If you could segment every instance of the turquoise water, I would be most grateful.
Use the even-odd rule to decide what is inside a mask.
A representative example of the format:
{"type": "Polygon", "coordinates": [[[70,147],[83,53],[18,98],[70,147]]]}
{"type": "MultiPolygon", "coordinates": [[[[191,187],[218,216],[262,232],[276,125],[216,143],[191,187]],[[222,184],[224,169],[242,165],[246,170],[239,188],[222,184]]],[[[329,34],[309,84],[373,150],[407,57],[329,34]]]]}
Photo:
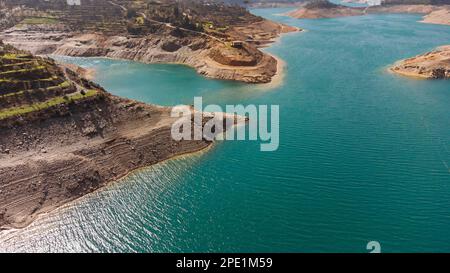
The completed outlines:
{"type": "Polygon", "coordinates": [[[280,149],[275,152],[259,152],[259,142],[221,142],[205,153],[169,161],[138,172],[125,179],[42,218],[23,230],[0,233],[0,251],[119,251],[180,252],[184,251],[229,252],[366,252],[366,243],[373,240],[379,241],[383,252],[450,251],[450,81],[432,81],[408,79],[387,73],[385,68],[397,60],[419,54],[450,42],[450,27],[417,23],[419,15],[383,15],[317,20],[297,20],[277,15],[285,9],[267,9],[252,11],[272,19],[305,28],[307,32],[284,35],[280,42],[267,49],[288,62],[283,85],[269,91],[244,84],[205,79],[187,67],[170,65],[146,65],[129,62],[95,59],[76,59],[72,61],[98,70],[96,81],[115,94],[166,105],[192,102],[193,95],[202,95],[208,103],[280,104],[280,149]]]}

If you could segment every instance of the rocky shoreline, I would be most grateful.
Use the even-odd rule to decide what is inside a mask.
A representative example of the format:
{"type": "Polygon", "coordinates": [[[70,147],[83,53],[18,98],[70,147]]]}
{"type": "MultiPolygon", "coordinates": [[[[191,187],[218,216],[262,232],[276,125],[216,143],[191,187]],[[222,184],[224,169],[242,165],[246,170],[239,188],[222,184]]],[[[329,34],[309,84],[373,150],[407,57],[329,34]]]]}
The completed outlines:
{"type": "Polygon", "coordinates": [[[286,13],[286,15],[294,18],[301,19],[335,18],[339,17],[356,16],[361,16],[369,14],[386,13],[399,13],[420,14],[424,14],[423,20],[421,22],[425,23],[450,25],[450,5],[403,5],[393,4],[391,5],[387,5],[364,7],[351,7],[340,5],[324,5],[326,6],[319,5],[310,7],[306,6],[303,6],[296,10],[286,13]]]}
{"type": "Polygon", "coordinates": [[[256,48],[267,46],[283,33],[298,31],[299,29],[268,21],[251,25],[244,28],[236,28],[233,32],[237,40],[252,36],[252,45],[244,45],[238,49],[231,47],[227,44],[207,36],[197,35],[184,31],[175,32],[170,30],[166,35],[152,35],[144,37],[109,36],[99,33],[84,34],[65,31],[63,26],[58,27],[41,25],[19,26],[11,28],[0,34],[0,38],[5,42],[23,50],[27,50],[37,55],[48,55],[46,54],[79,57],[104,57],[137,61],[147,63],[171,63],[188,65],[193,68],[200,74],[210,78],[226,80],[234,80],[249,83],[269,83],[277,73],[277,60],[266,53],[261,52],[256,48]]]}
{"type": "Polygon", "coordinates": [[[415,57],[400,61],[393,65],[389,70],[395,73],[405,76],[426,79],[450,79],[450,45],[440,47],[432,51],[415,57]]]}
{"type": "Polygon", "coordinates": [[[81,5],[69,6],[65,0],[23,0],[22,5],[12,0],[4,0],[0,8],[0,17],[6,17],[0,21],[0,37],[4,42],[37,55],[57,55],[81,57],[102,57],[131,60],[147,63],[171,63],[188,65],[204,76],[217,79],[241,81],[248,83],[269,83],[277,72],[277,63],[276,59],[258,49],[268,45],[283,33],[296,31],[300,29],[268,20],[252,14],[244,8],[220,3],[206,3],[186,0],[182,1],[168,0],[163,4],[157,1],[146,3],[142,1],[124,1],[108,0],[86,1],[81,5]]]}

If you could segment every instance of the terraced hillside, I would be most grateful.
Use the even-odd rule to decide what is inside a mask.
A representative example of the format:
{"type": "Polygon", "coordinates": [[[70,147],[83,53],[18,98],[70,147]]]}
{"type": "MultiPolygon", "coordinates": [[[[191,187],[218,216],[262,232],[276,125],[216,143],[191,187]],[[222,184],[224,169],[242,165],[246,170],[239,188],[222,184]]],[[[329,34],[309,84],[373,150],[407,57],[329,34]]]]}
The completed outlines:
{"type": "Polygon", "coordinates": [[[15,17],[20,19],[24,24],[63,24],[69,26],[71,29],[81,31],[102,31],[108,34],[112,34],[125,33],[127,24],[124,11],[120,6],[114,5],[107,1],[103,0],[84,0],[83,5],[77,6],[68,5],[66,0],[53,0],[49,1],[37,0],[0,0],[0,7],[2,2],[5,10],[9,10],[20,7],[20,10],[15,12],[15,17]]]}
{"type": "Polygon", "coordinates": [[[179,27],[201,32],[208,32],[219,35],[225,32],[229,27],[239,24],[248,24],[264,20],[260,17],[254,16],[243,7],[226,5],[212,1],[196,1],[188,0],[184,1],[166,0],[159,1],[147,0],[142,1],[128,0],[83,0],[80,5],[68,5],[66,0],[0,0],[0,6],[4,6],[9,8],[22,7],[23,11],[20,15],[21,19],[31,22],[52,24],[61,23],[69,26],[73,30],[85,32],[90,31],[96,31],[108,34],[143,33],[159,28],[163,22],[179,27]]]}
{"type": "Polygon", "coordinates": [[[27,52],[18,50],[9,45],[5,45],[0,41],[0,120],[3,120],[2,125],[6,125],[5,120],[18,120],[18,117],[32,116],[48,109],[56,107],[61,104],[67,104],[92,98],[97,96],[101,92],[93,84],[78,78],[73,71],[57,65],[53,60],[44,58],[36,57],[27,52]]]}
{"type": "Polygon", "coordinates": [[[243,7],[208,1],[143,0],[139,1],[125,0],[82,0],[80,5],[68,5],[66,0],[0,0],[0,8],[4,13],[13,14],[10,20],[4,20],[3,27],[0,37],[4,42],[39,55],[54,54],[71,56],[94,57],[104,57],[133,60],[148,63],[181,63],[193,67],[198,73],[212,78],[242,81],[252,83],[269,83],[279,70],[276,59],[257,49],[271,43],[282,33],[299,30],[253,15],[243,7]]]}

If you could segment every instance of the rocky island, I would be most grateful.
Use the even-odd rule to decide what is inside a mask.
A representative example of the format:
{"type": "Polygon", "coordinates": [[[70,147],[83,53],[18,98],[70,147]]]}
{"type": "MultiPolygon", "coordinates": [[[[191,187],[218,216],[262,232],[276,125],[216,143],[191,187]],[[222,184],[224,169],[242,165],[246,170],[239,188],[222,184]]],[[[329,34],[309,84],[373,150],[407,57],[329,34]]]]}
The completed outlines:
{"type": "Polygon", "coordinates": [[[194,68],[201,74],[211,78],[241,81],[251,83],[269,83],[280,69],[275,58],[258,49],[266,46],[282,33],[294,31],[299,29],[270,21],[251,14],[245,8],[210,2],[164,0],[160,1],[104,0],[83,0],[80,5],[68,5],[66,0],[0,0],[0,11],[5,19],[0,23],[4,30],[0,35],[4,42],[37,55],[45,55],[49,54],[86,57],[104,57],[133,60],[148,63],[175,63],[188,65],[194,68]]]}
{"type": "Polygon", "coordinates": [[[363,15],[366,9],[360,8],[353,8],[345,6],[332,3],[326,0],[315,0],[313,1],[308,1],[302,5],[299,9],[289,12],[285,15],[287,15],[294,18],[303,19],[333,18],[339,17],[354,16],[363,15]]]}
{"type": "MultiPolygon", "coordinates": [[[[170,116],[172,108],[144,104],[136,101],[115,97],[96,84],[79,76],[75,71],[48,58],[36,57],[31,54],[0,42],[0,229],[15,227],[22,227],[30,223],[37,215],[51,210],[97,189],[128,174],[132,170],[168,159],[174,156],[198,151],[207,147],[212,143],[209,139],[175,141],[171,136],[172,125],[177,119],[170,116]]],[[[204,123],[215,116],[196,112],[200,115],[204,115],[204,123]]]]}

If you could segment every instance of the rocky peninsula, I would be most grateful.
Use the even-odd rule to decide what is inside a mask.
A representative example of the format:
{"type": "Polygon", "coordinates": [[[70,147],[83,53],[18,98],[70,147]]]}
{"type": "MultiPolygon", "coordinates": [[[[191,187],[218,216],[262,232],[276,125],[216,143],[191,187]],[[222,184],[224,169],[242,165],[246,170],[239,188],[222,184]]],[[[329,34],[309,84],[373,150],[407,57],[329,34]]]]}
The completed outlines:
{"type": "Polygon", "coordinates": [[[204,76],[217,79],[234,80],[250,83],[269,83],[277,73],[277,59],[258,49],[274,41],[281,33],[295,31],[299,29],[264,19],[253,15],[241,7],[212,3],[204,4],[194,1],[179,2],[171,0],[161,2],[153,1],[129,1],[85,0],[82,5],[68,7],[65,0],[40,1],[22,0],[18,6],[17,1],[3,0],[3,13],[14,14],[13,18],[22,18],[13,22],[4,23],[7,27],[0,35],[4,42],[37,55],[45,55],[49,54],[84,57],[103,57],[132,60],[148,63],[174,63],[188,65],[204,76]]]}
{"type": "Polygon", "coordinates": [[[450,79],[450,46],[442,46],[430,52],[411,58],[401,61],[397,62],[390,70],[401,75],[412,77],[428,79],[450,79]]]}
{"type": "MultiPolygon", "coordinates": [[[[0,229],[24,227],[40,215],[82,196],[126,175],[132,170],[168,159],[177,155],[195,152],[205,148],[213,143],[208,139],[175,141],[171,136],[172,124],[178,119],[170,116],[172,108],[145,104],[111,95],[98,85],[81,77],[70,67],[65,67],[48,58],[36,57],[31,54],[0,42],[0,229]]],[[[216,116],[197,112],[196,115],[204,115],[203,123],[216,116]]],[[[193,115],[184,117],[194,122],[193,115]]],[[[225,116],[236,121],[235,116],[225,116]]]]}
{"type": "Polygon", "coordinates": [[[446,7],[448,8],[444,8],[433,11],[423,17],[422,23],[436,24],[449,25],[450,25],[450,7],[446,7]]]}

